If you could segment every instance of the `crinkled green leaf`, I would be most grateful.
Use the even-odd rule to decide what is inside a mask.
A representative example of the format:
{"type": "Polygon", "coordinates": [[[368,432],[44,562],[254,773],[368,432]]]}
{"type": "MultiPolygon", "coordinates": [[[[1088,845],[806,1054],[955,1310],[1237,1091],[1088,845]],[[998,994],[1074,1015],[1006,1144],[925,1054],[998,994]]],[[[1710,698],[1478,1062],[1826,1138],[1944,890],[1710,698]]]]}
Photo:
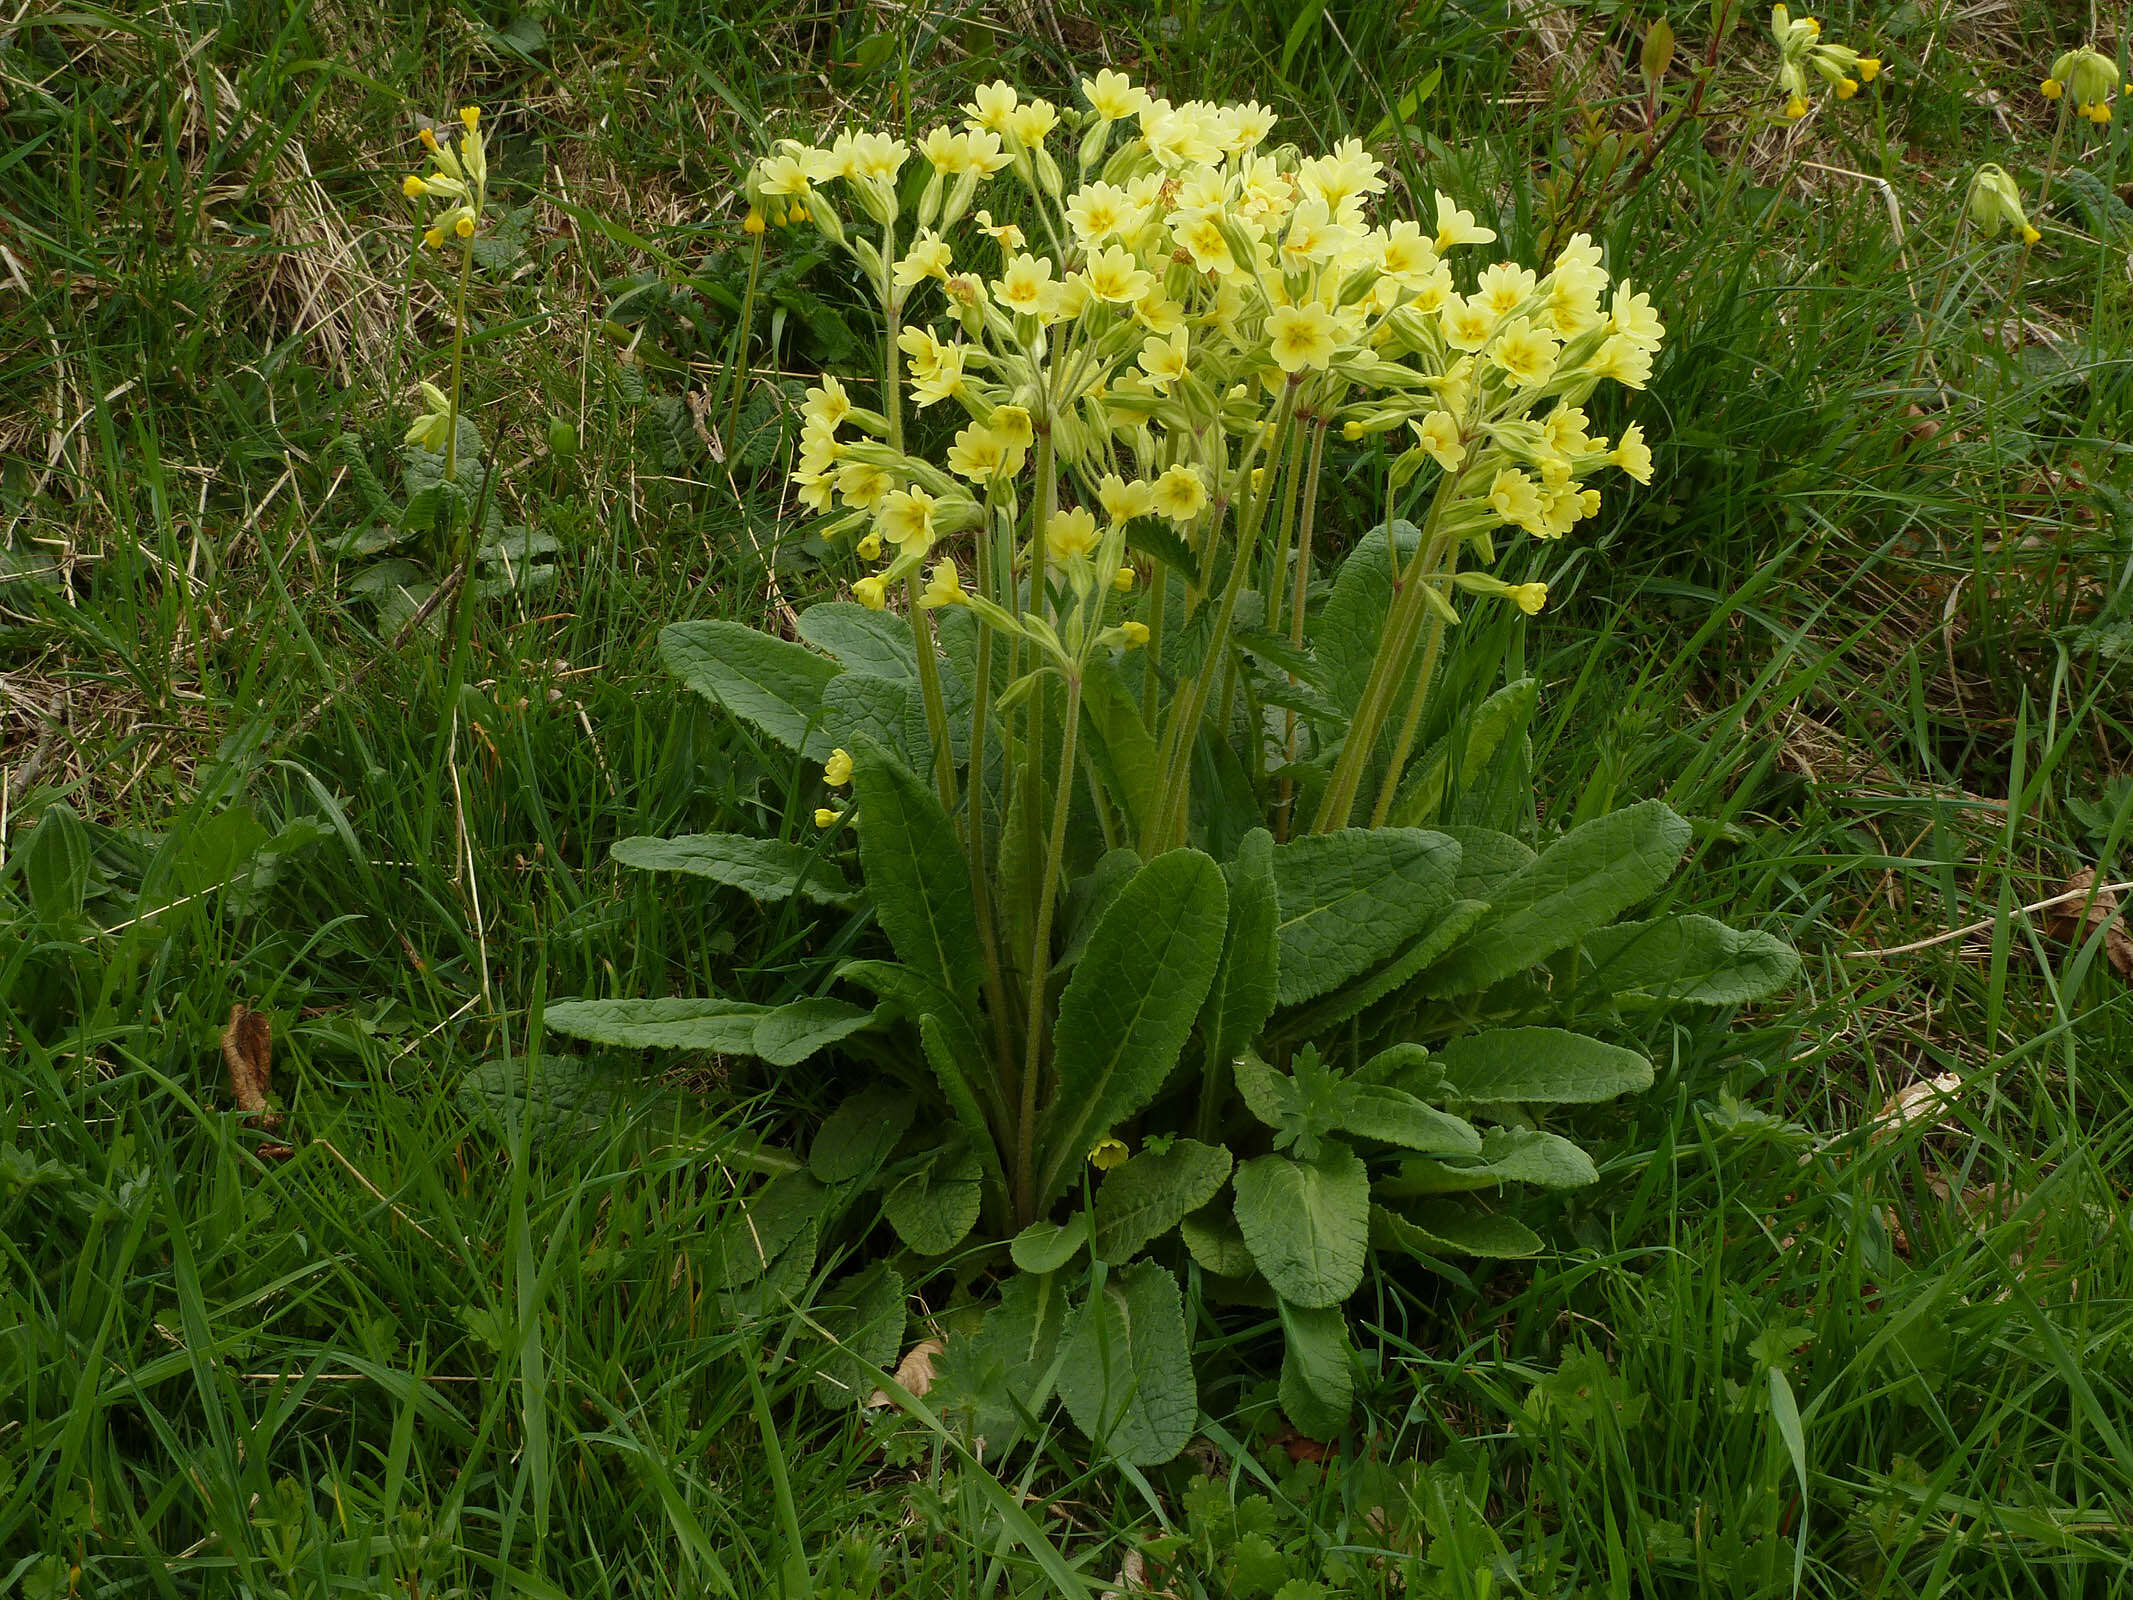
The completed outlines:
{"type": "Polygon", "coordinates": [[[664,998],[556,1001],[546,1007],[543,1020],[551,1031],[597,1043],[634,1048],[675,1048],[760,1057],[774,1065],[791,1066],[872,1023],[873,1013],[832,998],[812,998],[770,1008],[724,998],[664,998]]]}
{"type": "Polygon", "coordinates": [[[1113,1263],[1125,1262],[1192,1212],[1209,1202],[1229,1178],[1233,1159],[1227,1149],[1180,1137],[1162,1151],[1142,1151],[1106,1176],[1097,1192],[1094,1210],[1093,1249],[1099,1259],[1113,1263]]]}
{"type": "Polygon", "coordinates": [[[850,906],[860,898],[838,868],[819,851],[795,843],[740,834],[696,834],[668,838],[636,837],[617,840],[610,851],[618,863],[640,870],[677,872],[707,879],[741,891],[760,902],[777,903],[796,896],[829,905],[850,906]]]}
{"type": "Polygon", "coordinates": [[[1445,1094],[1468,1103],[1595,1103],[1649,1088],[1654,1080],[1651,1063],[1638,1052],[1566,1030],[1546,1027],[1519,1027],[1456,1036],[1440,1045],[1435,1058],[1444,1075],[1445,1094]]]}
{"type": "Polygon", "coordinates": [[[1148,1105],[1174,1065],[1214,976],[1226,924],[1226,892],[1221,871],[1210,858],[1196,851],[1177,849],[1147,864],[1121,891],[1101,920],[1061,996],[1054,1038],[1055,1099],[1045,1119],[1038,1201],[1046,1204],[1060,1193],[1094,1144],[1118,1123],[1148,1105]]]}
{"type": "Polygon", "coordinates": [[[1480,1134],[1466,1121],[1429,1105],[1403,1090],[1389,1086],[1347,1083],[1336,1126],[1353,1135],[1392,1144],[1431,1155],[1477,1154],[1483,1146],[1480,1134]]]}
{"type": "Polygon", "coordinates": [[[833,744],[854,751],[869,741],[888,751],[894,759],[915,771],[926,767],[928,741],[911,737],[911,711],[921,698],[915,682],[856,672],[844,672],[824,689],[820,727],[833,744]]]}
{"type": "Polygon", "coordinates": [[[1484,901],[1461,899],[1452,901],[1405,949],[1369,973],[1325,996],[1281,1014],[1266,1033],[1269,1042],[1288,1042],[1322,1036],[1403,989],[1485,917],[1490,909],[1484,901]]]}
{"type": "Polygon", "coordinates": [[[900,1238],[920,1255],[943,1255],[965,1239],[978,1218],[984,1170],[978,1153],[960,1142],[923,1160],[918,1167],[888,1190],[882,1209],[900,1238]]]}
{"type": "Polygon", "coordinates": [[[1273,841],[1266,829],[1255,829],[1243,839],[1235,859],[1224,867],[1229,905],[1222,956],[1199,1022],[1210,1065],[1230,1062],[1253,1042],[1275,1008],[1279,975],[1279,896],[1273,873],[1273,841]]]}
{"type": "Polygon", "coordinates": [[[1701,915],[1680,915],[1603,927],[1586,938],[1583,951],[1594,967],[1581,981],[1605,993],[1637,992],[1672,1004],[1739,1005],[1767,998],[1797,979],[1800,958],[1786,942],[1760,931],[1738,930],[1701,915]]]}
{"type": "Polygon", "coordinates": [[[1462,855],[1454,893],[1460,897],[1489,902],[1499,885],[1534,864],[1539,854],[1514,836],[1484,827],[1448,824],[1440,830],[1461,843],[1462,855]]]}
{"type": "Polygon", "coordinates": [[[1512,1217],[1474,1209],[1457,1201],[1439,1199],[1396,1210],[1382,1206],[1372,1206],[1370,1220],[1373,1240],[1382,1247],[1402,1249],[1425,1260],[1447,1254],[1511,1260],[1536,1254],[1544,1247],[1538,1235],[1512,1217]]]}
{"type": "Polygon", "coordinates": [[[1008,1280],[975,1334],[950,1341],[937,1363],[933,1397],[942,1409],[968,1415],[975,1434],[986,1441],[988,1458],[1008,1447],[1026,1431],[1026,1420],[1039,1418],[1052,1389],[1056,1358],[1067,1315],[1067,1289],[1061,1278],[1022,1271],[1008,1280]]]}
{"type": "Polygon", "coordinates": [[[824,1121],[813,1142],[809,1156],[809,1169],[824,1183],[852,1182],[872,1174],[886,1161],[914,1119],[917,1110],[909,1094],[895,1085],[883,1083],[869,1086],[846,1098],[824,1121]]]}
{"type": "Polygon", "coordinates": [[[1659,801],[1647,801],[1575,827],[1525,868],[1493,886],[1488,895],[1493,912],[1448,955],[1423,974],[1424,992],[1440,997],[1478,992],[1532,967],[1599,928],[1667,883],[1690,840],[1689,824],[1659,801]]]}
{"type": "Polygon", "coordinates": [[[819,1219],[827,1191],[811,1174],[803,1171],[784,1174],[770,1180],[712,1229],[707,1240],[712,1286],[730,1288],[744,1285],[759,1277],[783,1250],[819,1219]]]}
{"type": "Polygon", "coordinates": [[[1315,1161],[1306,1162],[1279,1155],[1264,1155],[1241,1165],[1234,1175],[1235,1215],[1256,1265],[1280,1297],[1309,1308],[1339,1305],[1361,1284],[1368,1235],[1369,1179],[1361,1158],[1338,1142],[1327,1142],[1315,1161]]]}
{"type": "Polygon", "coordinates": [[[1598,1175],[1590,1156],[1574,1142],[1545,1130],[1500,1128],[1485,1133],[1479,1155],[1469,1161],[1414,1159],[1403,1162],[1395,1173],[1377,1178],[1373,1192],[1382,1199],[1467,1192],[1526,1182],[1545,1188],[1575,1188],[1596,1182],[1598,1175]]]}
{"type": "Polygon", "coordinates": [[[982,962],[969,869],[956,831],[933,789],[877,743],[862,739],[853,748],[853,792],[860,810],[860,859],[878,919],[903,962],[968,1008],[976,994],[982,962]]]}
{"type": "Polygon", "coordinates": [[[878,611],[849,600],[830,600],[810,606],[798,616],[797,631],[802,640],[835,659],[848,672],[915,681],[917,668],[910,625],[904,617],[887,611],[878,611]]]}
{"type": "Polygon", "coordinates": [[[823,690],[839,671],[836,663],[804,646],[726,620],[673,623],[660,632],[660,651],[663,664],[687,685],[782,746],[817,762],[827,759],[833,744],[816,724],[820,716],[823,690]]]}
{"type": "MultiPolygon", "coordinates": [[[[1157,745],[1142,717],[1138,697],[1117,665],[1097,657],[1084,670],[1082,703],[1088,754],[1110,795],[1126,817],[1133,837],[1141,837],[1149,826],[1161,786],[1161,762],[1157,745]]],[[[1140,668],[1136,659],[1133,676],[1138,679],[1140,668]]]]}
{"type": "Polygon", "coordinates": [[[1171,1274],[1150,1261],[1113,1273],[1082,1308],[1065,1342],[1058,1380],[1059,1394],[1075,1424],[1099,1447],[1122,1461],[1137,1465],[1156,1465],[1174,1458],[1190,1439],[1197,1417],[1197,1396],[1179,1290],[1171,1274]]]}
{"type": "Polygon", "coordinates": [[[1274,872],[1280,907],[1278,1001],[1289,1006],[1333,990],[1389,959],[1433,921],[1450,898],[1459,858],[1459,846],[1445,835],[1409,829],[1345,829],[1330,833],[1306,835],[1274,848],[1274,872]]]}
{"type": "Polygon", "coordinates": [[[1076,1257],[1089,1240],[1089,1220],[1086,1211],[1077,1211],[1062,1224],[1040,1219],[1022,1230],[1010,1244],[1010,1254],[1016,1266],[1026,1273],[1046,1274],[1058,1271],[1076,1257]]]}
{"type": "Polygon", "coordinates": [[[1281,1408],[1297,1431],[1314,1439],[1331,1440],[1345,1425],[1353,1402],[1354,1366],[1345,1315],[1338,1306],[1310,1308],[1282,1301],[1278,1309],[1284,1333],[1284,1351],[1278,1392],[1281,1408]]]}
{"type": "Polygon", "coordinates": [[[1181,1220],[1179,1226],[1180,1234],[1193,1258],[1207,1272],[1224,1278],[1241,1278],[1252,1272],[1255,1264],[1230,1206],[1217,1203],[1209,1205],[1181,1220]]]}

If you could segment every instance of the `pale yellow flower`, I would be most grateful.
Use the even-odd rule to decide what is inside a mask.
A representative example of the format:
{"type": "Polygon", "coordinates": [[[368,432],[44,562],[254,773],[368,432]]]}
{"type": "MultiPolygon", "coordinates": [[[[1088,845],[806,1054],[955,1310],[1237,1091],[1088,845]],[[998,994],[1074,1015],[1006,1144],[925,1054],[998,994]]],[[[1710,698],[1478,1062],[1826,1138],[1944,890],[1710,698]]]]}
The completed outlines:
{"type": "Polygon", "coordinates": [[[1006,133],[1019,101],[1015,88],[1004,80],[997,80],[991,84],[979,87],[974,93],[973,102],[964,106],[971,128],[1006,133]]]}
{"type": "Polygon", "coordinates": [[[1456,245],[1492,243],[1496,238],[1494,231],[1477,225],[1473,213],[1460,208],[1446,195],[1438,191],[1435,195],[1437,229],[1433,246],[1440,255],[1456,245]]]}
{"type": "Polygon", "coordinates": [[[944,560],[934,565],[918,602],[921,608],[927,609],[966,604],[966,595],[960,583],[958,568],[952,560],[944,560]]]}
{"type": "Polygon", "coordinates": [[[861,604],[871,610],[883,610],[885,597],[885,582],[877,575],[868,575],[855,581],[852,586],[853,597],[861,604]]]}
{"type": "Polygon", "coordinates": [[[931,278],[945,279],[952,261],[952,250],[948,243],[930,230],[921,230],[907,253],[894,267],[893,278],[897,286],[908,288],[931,278]]]}
{"type": "Polygon", "coordinates": [[[1532,295],[1538,281],[1532,271],[1511,262],[1497,262],[1484,269],[1479,275],[1473,300],[1484,306],[1496,318],[1507,317],[1519,310],[1532,295]]]}
{"type": "Polygon", "coordinates": [[[836,484],[837,491],[848,505],[868,511],[874,511],[882,498],[896,487],[896,477],[885,468],[868,463],[850,462],[839,468],[836,484]]]}
{"type": "Polygon", "coordinates": [[[1451,348],[1468,352],[1479,351],[1487,342],[1496,325],[1496,317],[1476,300],[1467,300],[1453,293],[1447,297],[1439,314],[1444,338],[1451,348]]]}
{"type": "Polygon", "coordinates": [[[1148,103],[1149,98],[1145,91],[1132,83],[1124,74],[1108,69],[1098,70],[1093,79],[1084,77],[1080,85],[1083,95],[1098,116],[1112,122],[1136,116],[1148,103]]]}
{"type": "Polygon", "coordinates": [[[1553,336],[1534,326],[1525,317],[1515,317],[1505,325],[1490,348],[1489,359],[1524,387],[1535,388],[1545,384],[1555,369],[1561,346],[1553,336]]]}
{"type": "Polygon", "coordinates": [[[1181,524],[1191,522],[1205,508],[1209,497],[1205,483],[1198,471],[1188,463],[1176,463],[1163,472],[1154,483],[1154,510],[1173,522],[1181,524]]]}
{"type": "Polygon", "coordinates": [[[1095,182],[1078,189],[1068,200],[1065,214],[1074,237],[1085,246],[1092,246],[1113,235],[1130,231],[1139,225],[1143,213],[1124,190],[1108,183],[1095,182]]]}
{"type": "Polygon", "coordinates": [[[1639,484],[1647,485],[1652,481],[1653,459],[1640,424],[1632,422],[1624,429],[1610,457],[1611,461],[1639,484]]]}
{"type": "Polygon", "coordinates": [[[1098,300],[1118,304],[1131,304],[1146,294],[1154,282],[1152,275],[1140,267],[1135,257],[1124,249],[1113,246],[1092,253],[1085,263],[1082,274],[1089,293],[1098,300]]]}
{"type": "Polygon", "coordinates": [[[1329,365],[1337,347],[1335,319],[1323,306],[1312,304],[1304,307],[1277,307],[1267,319],[1267,333],[1273,360],[1283,371],[1293,373],[1309,368],[1322,370],[1329,365]]]}
{"type": "Polygon", "coordinates": [[[995,294],[1000,302],[1016,313],[1037,316],[1045,309],[1053,290],[1051,279],[1054,263],[1048,258],[1022,254],[1009,260],[1002,277],[993,286],[995,294]]]}
{"type": "Polygon", "coordinates": [[[1167,394],[1173,383],[1187,375],[1190,337],[1182,325],[1169,339],[1151,338],[1143,343],[1137,359],[1140,367],[1147,373],[1150,388],[1160,394],[1167,394]]]}
{"type": "Polygon", "coordinates": [[[1446,472],[1456,471],[1463,462],[1465,453],[1458,421],[1448,412],[1439,410],[1431,412],[1412,424],[1420,439],[1422,445],[1446,472]]]}
{"type": "Polygon", "coordinates": [[[1100,542],[1100,535],[1094,515],[1085,508],[1076,507],[1055,511],[1047,526],[1045,543],[1047,559],[1054,562],[1086,559],[1094,554],[1100,542]]]}
{"type": "Polygon", "coordinates": [[[1098,499],[1111,523],[1117,525],[1147,514],[1156,507],[1156,485],[1140,480],[1126,481],[1116,474],[1106,474],[1098,483],[1098,499]]]}
{"type": "Polygon", "coordinates": [[[1612,296],[1610,321],[1613,332],[1648,353],[1657,351],[1661,344],[1665,330],[1646,293],[1632,293],[1629,283],[1624,282],[1612,296]]]}
{"type": "Polygon", "coordinates": [[[886,540],[897,545],[906,555],[922,553],[934,542],[933,511],[938,501],[923,489],[915,486],[885,494],[876,513],[876,531],[886,540]]]}
{"type": "Polygon", "coordinates": [[[851,756],[844,748],[834,748],[824,767],[823,780],[828,787],[837,788],[848,784],[852,776],[853,764],[851,756]]]}

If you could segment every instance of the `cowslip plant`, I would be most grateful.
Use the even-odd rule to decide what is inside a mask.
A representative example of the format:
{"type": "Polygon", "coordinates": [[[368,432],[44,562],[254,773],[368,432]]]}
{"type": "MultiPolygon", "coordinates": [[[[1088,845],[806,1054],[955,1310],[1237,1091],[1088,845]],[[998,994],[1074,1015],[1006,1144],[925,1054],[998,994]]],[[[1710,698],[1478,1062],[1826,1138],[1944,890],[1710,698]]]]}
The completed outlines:
{"type": "Polygon", "coordinates": [[[1273,118],[1260,106],[1172,105],[1104,72],[1076,116],[996,82],[916,148],[875,132],[779,146],[749,178],[753,211],[799,208],[853,259],[883,308],[879,404],[833,375],[809,392],[793,481],[867,569],[844,598],[802,611],[794,641],[723,621],[667,628],[666,666],[826,785],[814,838],[699,835],[618,843],[624,865],[691,873],[752,897],[870,914],[894,955],[845,961],[836,993],[770,1006],[717,996],[552,1003],[548,1027],[610,1045],[703,1048],[791,1067],[834,1049],[877,1072],[758,1195],[712,1273],[740,1312],[801,1292],[825,1236],[884,1218],[903,1248],[826,1292],[827,1388],[854,1394],[901,1334],[904,1285],[956,1256],[962,1283],[1002,1276],[979,1328],[951,1341],[940,1392],[998,1446],[1057,1394],[1084,1433],[1127,1461],[1167,1460],[1197,1423],[1180,1269],[1195,1273],[1203,1301],[1275,1307],[1285,1336],[1282,1398],[1299,1426],[1327,1433],[1347,1414],[1354,1372],[1343,1310],[1374,1247],[1436,1265],[1539,1248],[1506,1204],[1522,1186],[1591,1182],[1593,1163],[1552,1123],[1652,1081],[1645,1058],[1590,1034],[1653,1004],[1737,1004],[1786,981],[1784,946],[1694,917],[1615,920],[1664,886],[1686,847],[1689,826],[1656,801],[1591,821],[1536,851],[1494,825],[1528,808],[1528,679],[1449,719],[1429,699],[1447,633],[1474,603],[1538,611],[1546,589],[1489,572],[1507,534],[1555,541],[1596,509],[1603,469],[1647,480],[1652,458],[1635,423],[1610,443],[1582,409],[1603,382],[1641,388],[1664,331],[1646,296],[1611,280],[1590,240],[1574,236],[1544,274],[1507,260],[1460,266],[1495,234],[1442,194],[1431,222],[1371,216],[1385,176],[1353,140],[1319,157],[1268,144],[1273,118]],[[1314,534],[1328,449],[1388,435],[1387,508],[1420,508],[1355,538],[1325,584],[1314,534]]]}
{"type": "Polygon", "coordinates": [[[416,209],[419,251],[456,254],[451,301],[452,336],[442,384],[421,378],[416,385],[421,409],[401,440],[402,501],[396,504],[360,454],[360,441],[341,435],[339,448],[377,523],[348,542],[343,553],[360,557],[393,553],[361,570],[351,588],[373,596],[387,625],[401,625],[433,611],[446,584],[473,599],[548,588],[558,577],[552,558],[561,544],[550,532],[506,525],[483,457],[487,442],[463,406],[468,289],[484,234],[491,225],[488,155],[479,106],[460,108],[457,129],[422,127],[418,133],[430,170],[402,178],[401,193],[416,209]]]}
{"type": "Polygon", "coordinates": [[[1783,115],[1792,121],[1805,117],[1811,108],[1809,72],[1827,84],[1842,101],[1854,97],[1864,83],[1872,82],[1883,68],[1880,59],[1862,55],[1853,48],[1824,39],[1820,21],[1810,16],[1793,17],[1784,3],[1772,7],[1770,30],[1778,50],[1777,86],[1786,96],[1783,115]]]}

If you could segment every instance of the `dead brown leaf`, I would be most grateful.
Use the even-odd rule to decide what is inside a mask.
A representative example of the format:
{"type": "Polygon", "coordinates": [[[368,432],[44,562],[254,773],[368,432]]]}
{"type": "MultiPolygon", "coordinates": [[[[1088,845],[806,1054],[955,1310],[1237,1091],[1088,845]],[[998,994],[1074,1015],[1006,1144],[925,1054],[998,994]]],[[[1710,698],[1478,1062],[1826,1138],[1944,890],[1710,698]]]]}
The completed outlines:
{"type": "Polygon", "coordinates": [[[1946,1120],[1942,1113],[1961,1091],[1964,1082],[1958,1074],[1948,1073],[1911,1084],[1892,1097],[1875,1119],[1879,1126],[1874,1137],[1883,1137],[1900,1131],[1914,1122],[1930,1118],[1937,1122],[1946,1120]]]}
{"type": "Polygon", "coordinates": [[[2069,944],[2082,943],[2101,928],[2107,962],[2123,978],[2133,983],[2133,936],[2119,912],[2118,895],[2109,887],[2097,888],[2095,870],[2086,868],[2070,877],[2059,892],[2068,898],[2049,915],[2047,926],[2053,936],[2069,944]]]}
{"type": "MultiPolygon", "coordinates": [[[[271,1023],[267,1014],[240,1003],[233,1005],[221,1042],[231,1097],[249,1125],[271,1131],[280,1128],[283,1118],[270,1105],[268,1094],[271,1078],[271,1023]]],[[[258,1154],[265,1159],[282,1159],[292,1153],[288,1145],[270,1143],[258,1146],[258,1154]]]]}
{"type": "MultiPolygon", "coordinates": [[[[934,1383],[934,1363],[945,1350],[944,1342],[937,1338],[928,1338],[915,1345],[901,1360],[893,1375],[896,1382],[914,1397],[923,1398],[934,1383]]],[[[866,1403],[866,1409],[875,1409],[895,1404],[894,1400],[885,1390],[876,1389],[866,1403]]]]}

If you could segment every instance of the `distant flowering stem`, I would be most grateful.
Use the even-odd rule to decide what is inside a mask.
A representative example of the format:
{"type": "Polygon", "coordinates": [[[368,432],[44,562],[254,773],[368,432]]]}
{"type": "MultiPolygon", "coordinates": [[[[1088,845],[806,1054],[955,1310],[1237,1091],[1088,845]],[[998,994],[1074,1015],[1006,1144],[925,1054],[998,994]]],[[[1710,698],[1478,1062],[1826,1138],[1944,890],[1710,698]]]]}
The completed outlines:
{"type": "Polygon", "coordinates": [[[749,272],[736,333],[733,360],[733,378],[724,438],[729,474],[737,457],[737,433],[749,370],[749,351],[753,314],[765,252],[766,233],[754,233],[749,272]]]}
{"type": "MultiPolygon", "coordinates": [[[[1369,825],[1373,828],[1384,826],[1418,733],[1447,624],[1443,613],[1432,605],[1427,620],[1422,656],[1369,825]]],[[[1458,544],[1439,539],[1440,548],[1427,563],[1422,583],[1434,585],[1450,575],[1457,564],[1458,544]]]]}
{"type": "Polygon", "coordinates": [[[451,354],[450,402],[445,457],[444,479],[456,488],[456,471],[462,389],[466,305],[472,258],[472,240],[471,236],[462,240],[462,256],[455,294],[453,338],[451,354]]]}
{"type": "Polygon", "coordinates": [[[1035,1126],[1038,1085],[1047,1030],[1043,1024],[1043,988],[1051,965],[1050,943],[1054,901],[1057,897],[1073,791],[1082,682],[1078,672],[1067,676],[1065,715],[1061,736],[1061,755],[1030,958],[1031,1016],[1025,1029],[1026,1049],[1022,1076],[1014,1174],[1017,1227],[1026,1226],[1035,1219],[1035,1126]]]}

